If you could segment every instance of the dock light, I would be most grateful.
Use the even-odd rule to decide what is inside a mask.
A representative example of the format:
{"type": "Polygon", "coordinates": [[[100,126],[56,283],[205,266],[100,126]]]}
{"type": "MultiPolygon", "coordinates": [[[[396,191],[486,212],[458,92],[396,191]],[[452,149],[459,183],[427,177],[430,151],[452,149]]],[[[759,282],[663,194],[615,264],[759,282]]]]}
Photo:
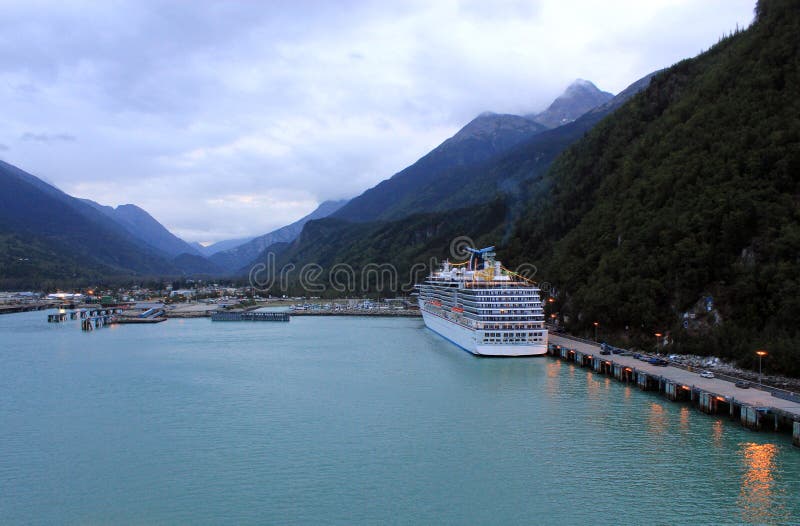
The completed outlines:
{"type": "Polygon", "coordinates": [[[623,369],[625,370],[624,371],[628,372],[632,372],[632,369],[628,367],[627,367],[623,369]]]}
{"type": "Polygon", "coordinates": [[[717,401],[721,401],[723,402],[727,400],[725,398],[721,396],[717,396],[716,399],[717,401]]]}
{"type": "Polygon", "coordinates": [[[690,390],[690,387],[685,385],[682,385],[681,388],[685,390],[690,390]]]}
{"type": "Polygon", "coordinates": [[[759,359],[759,385],[762,385],[762,358],[768,354],[765,350],[757,350],[756,353],[758,355],[759,359]]]}

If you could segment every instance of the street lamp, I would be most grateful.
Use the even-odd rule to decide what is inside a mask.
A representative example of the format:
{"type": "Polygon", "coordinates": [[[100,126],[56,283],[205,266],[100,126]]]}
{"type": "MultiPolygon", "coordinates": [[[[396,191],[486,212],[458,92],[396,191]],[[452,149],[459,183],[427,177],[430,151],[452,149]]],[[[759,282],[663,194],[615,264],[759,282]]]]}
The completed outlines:
{"type": "Polygon", "coordinates": [[[765,350],[759,350],[755,352],[758,355],[759,359],[759,385],[763,384],[762,383],[762,358],[768,354],[765,350]]]}
{"type": "Polygon", "coordinates": [[[659,351],[658,347],[659,345],[659,340],[663,335],[662,333],[658,332],[653,335],[656,337],[656,351],[657,355],[659,351]]]}
{"type": "Polygon", "coordinates": [[[598,341],[598,332],[599,322],[595,321],[593,323],[595,330],[595,341],[598,341]]]}

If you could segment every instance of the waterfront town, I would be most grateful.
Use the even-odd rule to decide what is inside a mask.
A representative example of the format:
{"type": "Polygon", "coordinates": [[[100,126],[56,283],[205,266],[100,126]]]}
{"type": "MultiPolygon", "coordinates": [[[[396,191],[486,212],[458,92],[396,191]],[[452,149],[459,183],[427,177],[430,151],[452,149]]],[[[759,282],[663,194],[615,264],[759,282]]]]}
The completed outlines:
{"type": "Polygon", "coordinates": [[[301,296],[297,297],[260,295],[250,287],[235,287],[189,280],[179,289],[168,283],[159,288],[147,288],[135,286],[130,288],[108,289],[95,287],[70,291],[61,291],[50,293],[30,291],[0,292],[0,314],[57,308],[70,309],[112,308],[120,310],[120,318],[138,317],[147,312],[159,312],[159,318],[184,318],[209,317],[216,312],[227,311],[252,311],[260,309],[279,309],[289,311],[294,315],[348,315],[419,316],[419,310],[413,298],[409,297],[388,298],[379,300],[364,298],[347,298],[332,300],[301,296]]]}

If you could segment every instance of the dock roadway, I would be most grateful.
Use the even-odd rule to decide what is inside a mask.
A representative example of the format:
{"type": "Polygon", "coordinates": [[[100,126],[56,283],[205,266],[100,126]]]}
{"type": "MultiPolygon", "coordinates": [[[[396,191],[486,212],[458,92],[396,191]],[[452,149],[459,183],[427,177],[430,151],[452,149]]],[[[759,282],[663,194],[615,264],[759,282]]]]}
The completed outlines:
{"type": "Polygon", "coordinates": [[[659,390],[673,400],[680,400],[683,392],[683,399],[691,403],[697,402],[706,413],[729,412],[732,417],[739,417],[744,425],[753,429],[769,428],[774,420],[775,429],[793,426],[794,443],[800,446],[800,402],[775,397],[769,392],[752,387],[748,389],[737,388],[733,382],[719,378],[702,378],[699,374],[700,370],[694,372],[671,366],[662,367],[653,365],[630,356],[622,356],[618,354],[600,355],[600,345],[551,333],[549,337],[549,344],[561,347],[556,356],[613,376],[622,381],[638,384],[643,390],[659,390]]]}

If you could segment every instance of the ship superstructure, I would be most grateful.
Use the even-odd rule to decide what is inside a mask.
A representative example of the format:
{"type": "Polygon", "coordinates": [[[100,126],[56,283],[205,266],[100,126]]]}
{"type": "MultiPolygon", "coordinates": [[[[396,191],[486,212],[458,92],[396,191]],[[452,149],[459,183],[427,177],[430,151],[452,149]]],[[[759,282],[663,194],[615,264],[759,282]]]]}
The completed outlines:
{"type": "Polygon", "coordinates": [[[476,355],[485,356],[524,356],[546,354],[548,333],[544,325],[544,314],[539,289],[534,283],[520,275],[506,269],[495,259],[494,246],[481,249],[468,248],[470,259],[462,264],[455,264],[445,261],[441,269],[432,273],[419,288],[419,304],[426,326],[464,349],[476,355]]]}

